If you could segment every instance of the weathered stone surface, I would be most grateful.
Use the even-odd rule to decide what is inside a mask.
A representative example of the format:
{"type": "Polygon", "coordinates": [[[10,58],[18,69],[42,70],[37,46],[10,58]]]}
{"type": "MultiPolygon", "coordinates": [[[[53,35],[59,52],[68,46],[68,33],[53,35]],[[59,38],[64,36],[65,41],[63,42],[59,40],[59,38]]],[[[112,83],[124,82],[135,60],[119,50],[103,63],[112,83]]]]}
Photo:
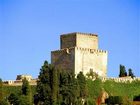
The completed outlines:
{"type": "Polygon", "coordinates": [[[106,76],[107,68],[107,55],[108,55],[107,51],[99,50],[98,47],[98,36],[94,34],[80,33],[71,33],[69,34],[65,34],[61,35],[61,48],[60,50],[52,51],[51,54],[51,63],[55,65],[58,68],[68,70],[73,72],[76,74],[78,74],[81,70],[85,74],[91,70],[92,70],[97,73],[101,76],[105,77],[106,76]]]}
{"type": "Polygon", "coordinates": [[[51,52],[51,62],[54,66],[55,65],[56,68],[60,69],[69,70],[70,72],[74,72],[74,68],[75,70],[74,65],[74,61],[75,63],[74,58],[74,48],[70,48],[72,49],[66,49],[54,51],[51,52]]]}
{"type": "Polygon", "coordinates": [[[75,72],[76,74],[80,72],[81,71],[83,71],[84,75],[85,74],[91,70],[92,70],[98,74],[100,76],[106,76],[107,68],[107,51],[98,50],[94,49],[96,50],[81,48],[77,48],[75,51],[75,72]]]}

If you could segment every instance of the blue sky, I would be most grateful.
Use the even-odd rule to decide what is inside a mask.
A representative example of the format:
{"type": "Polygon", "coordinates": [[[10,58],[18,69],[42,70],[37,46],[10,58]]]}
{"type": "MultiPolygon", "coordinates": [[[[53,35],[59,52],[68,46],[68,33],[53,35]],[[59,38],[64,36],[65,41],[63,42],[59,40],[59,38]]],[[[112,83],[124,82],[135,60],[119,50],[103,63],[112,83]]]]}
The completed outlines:
{"type": "Polygon", "coordinates": [[[60,42],[59,38],[62,33],[76,32],[97,33],[99,36],[99,48],[101,49],[108,50],[109,53],[108,58],[108,77],[117,77],[119,73],[119,65],[122,64],[126,66],[126,69],[131,68],[136,76],[140,76],[140,0],[0,0],[0,77],[4,80],[12,80],[16,79],[16,74],[31,74],[35,78],[36,78],[45,59],[50,62],[50,52],[60,48],[60,42]]]}

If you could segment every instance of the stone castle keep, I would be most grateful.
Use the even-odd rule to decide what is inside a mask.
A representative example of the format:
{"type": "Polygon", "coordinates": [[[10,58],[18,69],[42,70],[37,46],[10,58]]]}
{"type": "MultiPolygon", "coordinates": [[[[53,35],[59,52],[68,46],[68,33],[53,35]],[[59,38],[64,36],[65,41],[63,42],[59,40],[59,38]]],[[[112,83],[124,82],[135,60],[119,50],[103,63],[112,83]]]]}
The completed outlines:
{"type": "Polygon", "coordinates": [[[70,33],[61,35],[60,40],[61,40],[60,44],[61,42],[60,50],[52,51],[51,54],[51,63],[56,66],[56,67],[62,69],[70,71],[68,72],[73,72],[76,74],[77,74],[81,71],[85,74],[92,70],[98,74],[99,76],[106,77],[107,69],[107,51],[99,50],[98,47],[98,35],[89,33],[82,33],[77,32],[73,33],[70,33]]]}

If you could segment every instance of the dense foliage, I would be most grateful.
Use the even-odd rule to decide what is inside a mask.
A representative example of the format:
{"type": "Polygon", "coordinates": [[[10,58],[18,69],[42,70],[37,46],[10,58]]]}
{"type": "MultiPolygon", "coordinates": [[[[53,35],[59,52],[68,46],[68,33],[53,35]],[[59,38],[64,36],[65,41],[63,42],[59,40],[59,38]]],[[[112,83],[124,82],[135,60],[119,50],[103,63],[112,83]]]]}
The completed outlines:
{"type": "Polygon", "coordinates": [[[31,88],[28,81],[25,79],[24,78],[22,82],[23,82],[21,89],[21,91],[19,93],[15,94],[16,93],[12,93],[8,96],[8,100],[10,104],[15,105],[32,105],[32,95],[31,88]]]}
{"type": "Polygon", "coordinates": [[[81,100],[86,98],[85,97],[87,96],[87,92],[86,79],[82,72],[80,72],[77,76],[77,78],[74,77],[76,76],[72,73],[60,70],[55,69],[55,67],[50,64],[49,65],[47,61],[45,61],[43,66],[42,67],[40,71],[39,79],[37,83],[37,93],[34,97],[34,103],[37,105],[41,103],[44,105],[77,105],[75,104],[80,105],[81,100]]]}
{"type": "MultiPolygon", "coordinates": [[[[50,65],[46,60],[40,70],[40,72],[38,78],[37,86],[30,86],[27,80],[23,80],[23,85],[21,86],[5,86],[2,84],[2,80],[0,80],[0,105],[11,105],[9,104],[18,105],[32,105],[33,103],[36,105],[94,105],[97,103],[101,103],[101,99],[103,92],[106,92],[109,96],[107,100],[106,98],[106,103],[111,104],[117,104],[130,105],[134,98],[135,99],[139,99],[140,89],[140,81],[135,81],[131,83],[117,83],[111,80],[107,80],[106,82],[102,82],[96,75],[96,74],[91,71],[89,73],[87,76],[88,78],[85,77],[81,71],[76,77],[73,73],[72,73],[61,70],[55,69],[55,67],[51,65],[50,65]]],[[[121,67],[121,69],[125,69],[125,67],[121,67]]]]}
{"type": "Polygon", "coordinates": [[[126,66],[120,65],[120,72],[119,77],[123,77],[127,76],[127,73],[125,67],[126,66]]]}
{"type": "Polygon", "coordinates": [[[140,101],[140,95],[136,95],[138,96],[135,96],[133,100],[136,101],[140,101]]]}
{"type": "Polygon", "coordinates": [[[123,98],[120,96],[110,96],[107,100],[106,98],[106,103],[109,105],[119,104],[119,105],[123,104],[123,98]]]}
{"type": "Polygon", "coordinates": [[[34,104],[43,103],[45,105],[55,105],[57,101],[56,101],[58,93],[58,81],[57,74],[57,70],[55,70],[53,66],[47,63],[49,62],[45,61],[43,66],[42,67],[40,71],[39,79],[37,83],[37,93],[35,97],[36,97],[36,100],[33,101],[37,103],[34,104]]]}
{"type": "MultiPolygon", "coordinates": [[[[86,80],[87,86],[88,95],[87,100],[90,105],[94,105],[95,104],[92,104],[96,102],[98,97],[99,97],[103,87],[105,91],[111,96],[119,96],[123,97],[123,101],[124,99],[127,103],[128,102],[132,101],[135,96],[139,96],[140,92],[140,82],[138,81],[130,83],[117,83],[113,81],[107,81],[103,83],[102,83],[100,79],[96,79],[95,81],[90,80],[92,79],[88,79],[86,80]]],[[[17,94],[21,92],[21,87],[17,86],[19,87],[13,86],[2,86],[4,87],[3,90],[3,95],[4,97],[8,97],[11,93],[15,93],[15,95],[19,95],[17,94]]],[[[31,89],[33,94],[32,94],[33,96],[36,92],[35,91],[35,86],[32,86],[31,89]]],[[[72,90],[76,91],[75,94],[77,94],[76,92],[80,91],[79,90],[75,88],[72,90]]],[[[60,99],[58,100],[62,100],[62,96],[58,96],[60,99]]],[[[63,89],[64,91],[66,87],[64,87],[63,89]]],[[[62,95],[66,97],[64,99],[68,96],[66,96],[64,95],[67,94],[62,95]]],[[[3,102],[4,103],[5,103],[4,99],[3,102]]],[[[65,84],[65,83],[66,82],[62,83],[65,84]]],[[[5,104],[0,104],[3,105],[5,104]]],[[[67,91],[69,91],[68,89],[67,91]]],[[[78,102],[78,99],[77,100],[78,102]]]]}

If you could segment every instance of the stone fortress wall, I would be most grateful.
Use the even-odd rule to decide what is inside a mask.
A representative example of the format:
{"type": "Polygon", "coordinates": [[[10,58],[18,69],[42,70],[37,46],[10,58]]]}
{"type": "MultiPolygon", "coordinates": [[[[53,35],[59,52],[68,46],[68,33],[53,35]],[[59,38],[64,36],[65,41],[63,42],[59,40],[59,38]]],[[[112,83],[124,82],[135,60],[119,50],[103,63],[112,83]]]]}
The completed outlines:
{"type": "Polygon", "coordinates": [[[74,48],[70,48],[68,49],[64,49],[53,51],[51,53],[51,62],[54,66],[55,64],[55,67],[59,69],[68,70],[69,72],[73,72],[74,68],[74,52],[75,54],[74,48]]]}
{"type": "Polygon", "coordinates": [[[107,73],[107,58],[108,52],[103,50],[93,49],[85,48],[81,48],[77,47],[75,51],[75,71],[76,69],[75,73],[77,74],[82,70],[83,73],[85,74],[89,72],[91,69],[94,73],[95,72],[100,76],[106,77],[107,73]]]}
{"type": "MultiPolygon", "coordinates": [[[[7,81],[3,81],[4,85],[13,86],[21,86],[23,84],[22,80],[5,80],[7,81]]],[[[33,80],[29,81],[29,84],[32,85],[37,85],[37,79],[31,79],[33,80]]]]}
{"type": "MultiPolygon", "coordinates": [[[[140,81],[140,77],[133,77],[135,78],[127,77],[122,77],[118,78],[114,77],[101,77],[100,79],[103,81],[101,82],[105,82],[109,80],[110,82],[110,80],[118,83],[130,83],[134,81],[140,81]]],[[[22,84],[22,80],[5,80],[7,81],[3,81],[4,85],[13,86],[21,86],[22,84]]],[[[37,85],[37,79],[31,79],[29,82],[30,85],[37,85]]],[[[94,78],[93,81],[95,80],[94,78]]]]}
{"type": "Polygon", "coordinates": [[[117,77],[119,78],[113,77],[107,77],[99,78],[103,81],[101,82],[105,82],[109,80],[110,82],[110,80],[118,83],[130,83],[134,81],[140,81],[140,77],[136,77],[132,78],[128,76],[126,77],[117,77]]]}
{"type": "Polygon", "coordinates": [[[52,51],[51,54],[51,63],[57,67],[58,68],[65,69],[63,70],[68,70],[77,74],[81,71],[85,74],[91,70],[92,70],[102,76],[106,76],[107,66],[107,51],[99,50],[98,47],[98,37],[96,34],[86,33],[82,33],[76,32],[74,33],[70,33],[61,35],[60,39],[61,41],[60,50],[52,51]]]}
{"type": "Polygon", "coordinates": [[[23,84],[22,80],[25,79],[29,82],[30,85],[37,85],[37,79],[33,79],[31,75],[17,75],[16,80],[9,80],[3,81],[4,85],[15,86],[21,86],[23,84]]]}

